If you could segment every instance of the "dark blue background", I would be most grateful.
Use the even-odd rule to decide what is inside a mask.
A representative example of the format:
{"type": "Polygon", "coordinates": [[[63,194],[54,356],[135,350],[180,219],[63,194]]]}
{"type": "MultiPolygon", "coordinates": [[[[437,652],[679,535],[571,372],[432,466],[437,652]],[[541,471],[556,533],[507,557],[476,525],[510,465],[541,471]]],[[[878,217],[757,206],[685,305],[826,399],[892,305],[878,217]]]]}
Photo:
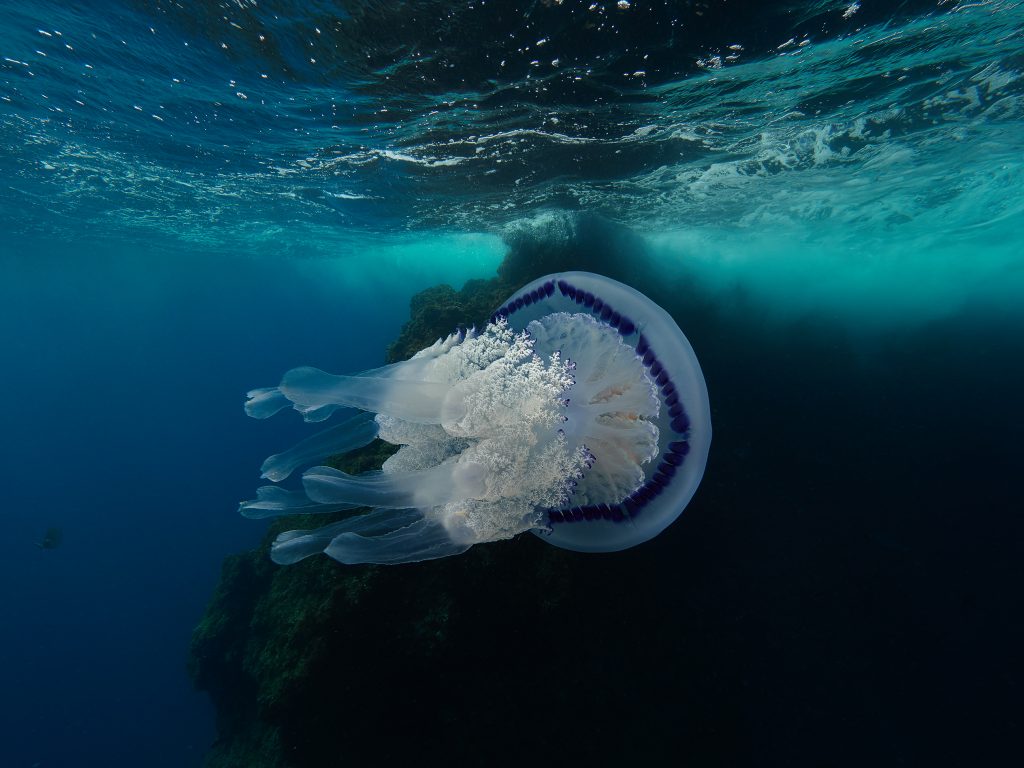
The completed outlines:
{"type": "Polygon", "coordinates": [[[190,633],[215,585],[223,555],[254,545],[265,526],[237,516],[236,503],[253,495],[261,459],[309,432],[293,413],[263,423],[246,418],[241,405],[249,387],[275,384],[284,370],[302,362],[337,370],[356,370],[381,364],[386,346],[400,330],[413,288],[383,274],[372,296],[348,296],[327,265],[212,258],[180,252],[120,253],[115,245],[94,243],[69,255],[67,245],[7,242],[0,249],[0,326],[3,522],[6,553],[0,564],[5,620],[0,639],[0,688],[5,692],[3,761],[4,766],[197,765],[214,735],[213,713],[205,697],[191,691],[184,667],[190,633]],[[64,528],[64,543],[52,551],[34,546],[50,524],[64,528]]]}

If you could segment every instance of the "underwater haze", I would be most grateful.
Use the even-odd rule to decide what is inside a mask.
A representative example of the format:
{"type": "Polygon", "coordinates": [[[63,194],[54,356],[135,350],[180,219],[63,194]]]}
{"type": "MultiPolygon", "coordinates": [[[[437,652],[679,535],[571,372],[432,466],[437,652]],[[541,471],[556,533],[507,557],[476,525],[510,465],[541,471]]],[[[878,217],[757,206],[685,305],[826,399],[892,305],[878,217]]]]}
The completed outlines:
{"type": "MultiPolygon", "coordinates": [[[[1021,708],[1024,404],[1024,4],[1018,0],[792,1],[395,0],[0,1],[0,382],[4,532],[0,764],[14,768],[389,764],[403,760],[477,765],[586,759],[595,764],[812,765],[1005,765],[1024,718],[1021,708]],[[565,617],[608,610],[584,637],[550,636],[558,624],[523,626],[532,609],[510,601],[475,670],[459,681],[423,670],[385,693],[355,682],[322,709],[321,735],[347,745],[334,753],[281,708],[233,714],[225,703],[258,698],[232,676],[186,670],[194,630],[215,593],[225,556],[255,550],[267,561],[266,525],[237,515],[239,501],[252,498],[262,460],[312,433],[294,414],[258,424],[242,411],[245,393],[302,364],[344,374],[381,366],[426,288],[499,278],[513,290],[549,272],[588,269],[634,286],[668,309],[693,345],[707,381],[715,437],[703,482],[690,506],[661,537],[622,554],[556,554],[565,617]],[[508,720],[474,728],[489,705],[472,686],[492,674],[494,700],[523,703],[508,720]],[[282,758],[258,764],[240,754],[272,720],[282,758]],[[332,716],[378,696],[395,706],[394,719],[332,716]],[[635,590],[627,614],[594,598],[606,579],[635,590]],[[475,758],[488,742],[503,755],[475,758]]],[[[346,639],[352,667],[390,668],[371,635],[346,639]]],[[[494,605],[483,559],[468,604],[494,605]]],[[[517,541],[490,547],[529,564],[534,551],[517,541]]],[[[385,578],[415,584],[423,566],[403,564],[385,578]]],[[[404,614],[367,597],[366,618],[404,614]]],[[[477,323],[454,298],[445,322],[477,323]]],[[[229,650],[258,642],[244,623],[229,650]]],[[[331,561],[337,579],[362,572],[331,561]]]]}

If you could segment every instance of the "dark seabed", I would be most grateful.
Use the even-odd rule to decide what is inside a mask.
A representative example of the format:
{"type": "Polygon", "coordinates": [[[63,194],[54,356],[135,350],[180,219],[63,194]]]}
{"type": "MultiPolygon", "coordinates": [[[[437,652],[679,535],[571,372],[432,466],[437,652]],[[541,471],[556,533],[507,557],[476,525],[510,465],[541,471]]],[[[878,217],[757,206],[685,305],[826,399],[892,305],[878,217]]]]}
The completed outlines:
{"type": "MultiPolygon", "coordinates": [[[[913,766],[1015,764],[1022,729],[1024,393],[1024,6],[1019,2],[483,2],[110,2],[94,5],[0,0],[0,390],[5,538],[1,765],[251,768],[397,764],[516,765],[913,766]],[[316,431],[292,412],[258,423],[243,413],[244,394],[301,364],[349,374],[405,357],[461,324],[479,324],[513,291],[544,273],[588,269],[632,285],[669,310],[694,346],[708,385],[715,436],[702,485],[682,516],[656,539],[621,553],[580,555],[526,534],[438,561],[387,567],[339,564],[321,554],[285,568],[269,561],[270,534],[313,521],[264,524],[237,515],[238,502],[253,498],[262,460],[316,431]]],[[[377,447],[335,461],[351,471],[373,469],[383,459],[377,447]]]]}

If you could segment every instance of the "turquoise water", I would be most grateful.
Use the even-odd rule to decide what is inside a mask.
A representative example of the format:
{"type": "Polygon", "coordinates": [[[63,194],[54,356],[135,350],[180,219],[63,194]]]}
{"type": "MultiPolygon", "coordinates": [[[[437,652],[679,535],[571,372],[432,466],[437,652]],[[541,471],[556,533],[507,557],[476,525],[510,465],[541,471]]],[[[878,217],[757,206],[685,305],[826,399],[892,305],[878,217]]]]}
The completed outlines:
{"type": "MultiPolygon", "coordinates": [[[[1006,304],[1021,278],[1006,280],[1016,258],[1012,234],[1020,216],[1019,5],[1012,3],[922,5],[920,15],[860,27],[857,10],[836,31],[801,34],[768,18],[759,48],[714,68],[712,41],[688,78],[627,77],[598,69],[603,48],[556,65],[559,35],[535,49],[527,75],[477,90],[405,72],[349,72],[353,49],[382,56],[342,14],[333,33],[317,16],[226,5],[223,13],[143,3],[114,6],[104,18],[39,4],[12,9],[4,53],[3,173],[9,185],[3,212],[6,232],[31,236],[96,237],[258,256],[373,260],[402,241],[438,251],[433,262],[462,260],[445,239],[454,232],[495,234],[543,211],[581,208],[639,228],[665,246],[670,261],[685,253],[730,268],[713,270],[707,281],[738,280],[770,298],[794,270],[807,277],[796,301],[814,307],[872,296],[920,292],[897,323],[981,296],[1006,304]],[[593,96],[557,92],[587,73],[608,92],[593,96]]],[[[731,41],[729,25],[710,38],[731,41]]],[[[453,55],[449,67],[470,67],[453,55]]]]}
{"type": "MultiPolygon", "coordinates": [[[[1020,469],[1020,339],[1024,330],[1024,5],[1018,2],[731,4],[612,2],[475,3],[109,2],[101,6],[0,0],[0,325],[3,329],[3,516],[9,551],[0,578],[11,621],[3,635],[3,689],[9,691],[5,765],[198,765],[215,732],[213,711],[183,673],[189,634],[213,588],[223,555],[256,545],[263,530],[233,513],[253,486],[261,459],[305,433],[297,422],[252,425],[241,412],[243,393],[302,363],[340,372],[377,366],[408,316],[408,300],[424,287],[492,276],[510,248],[543,247],[560,254],[592,248],[622,265],[648,258],[695,309],[678,315],[705,365],[713,407],[723,423],[709,469],[710,488],[746,487],[741,462],[764,433],[789,446],[803,417],[752,424],[737,418],[746,392],[772,391],[780,413],[852,381],[823,370],[840,358],[883,366],[896,395],[878,394],[877,421],[839,422],[861,440],[876,436],[894,466],[931,453],[941,438],[962,467],[949,484],[912,494],[876,488],[875,531],[855,535],[916,564],[953,560],[975,603],[986,607],[1017,596],[1018,501],[1005,477],[1020,469]],[[923,544],[911,533],[943,495],[965,501],[974,475],[988,491],[983,508],[959,504],[967,518],[943,517],[945,537],[923,544]],[[759,354],[760,334],[793,341],[793,388],[759,354]],[[50,525],[62,526],[65,541],[54,551],[32,546],[50,525]],[[986,533],[958,560],[969,519],[986,533]],[[608,222],[621,239],[594,238],[592,221],[608,222]],[[904,370],[894,370],[893,349],[912,349],[904,370]],[[896,409],[932,399],[903,423],[896,409]],[[827,336],[818,355],[807,337],[827,336]]],[[[703,508],[739,531],[763,530],[752,500],[703,508]]],[[[788,490],[770,508],[802,509],[798,492],[821,468],[786,467],[788,490]]],[[[988,631],[956,638],[936,667],[980,652],[988,631]]],[[[851,524],[823,515],[824,541],[851,524]]],[[[906,764],[914,764],[914,739],[894,739],[906,764]]],[[[1002,616],[1003,637],[1019,637],[1018,619],[1002,616]]],[[[909,579],[950,588],[952,574],[909,579]]],[[[875,482],[844,455],[860,488],[875,482]]]]}

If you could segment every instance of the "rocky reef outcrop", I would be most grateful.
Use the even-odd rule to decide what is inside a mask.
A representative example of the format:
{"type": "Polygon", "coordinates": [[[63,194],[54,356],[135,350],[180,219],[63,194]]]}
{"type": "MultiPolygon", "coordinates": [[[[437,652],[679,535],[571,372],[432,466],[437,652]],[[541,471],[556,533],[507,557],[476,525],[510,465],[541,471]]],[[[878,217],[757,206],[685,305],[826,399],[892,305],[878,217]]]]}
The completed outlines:
{"type": "MultiPolygon", "coordinates": [[[[311,518],[272,524],[263,546],[225,559],[219,586],[192,637],[188,666],[196,687],[209,693],[217,708],[219,737],[208,758],[210,768],[299,768],[303,766],[390,764],[406,761],[498,765],[518,763],[544,753],[554,759],[620,754],[624,760],[644,753],[645,733],[661,719],[658,707],[638,718],[637,700],[669,685],[664,670],[647,664],[652,652],[671,655],[675,638],[658,605],[667,564],[648,549],[597,558],[552,548],[532,536],[474,548],[462,556],[401,567],[343,566],[326,557],[314,557],[288,567],[276,567],[266,555],[270,540],[283,528],[314,527],[328,520],[311,518]]],[[[387,353],[388,361],[404,359],[460,325],[482,325],[496,306],[521,284],[549,271],[586,268],[615,273],[622,280],[641,265],[622,257],[622,242],[632,236],[609,225],[562,216],[508,231],[509,254],[495,279],[470,281],[459,291],[443,284],[421,292],[411,302],[409,320],[387,353]]],[[[366,448],[331,462],[348,473],[377,468],[395,447],[377,440],[366,448]]]]}

